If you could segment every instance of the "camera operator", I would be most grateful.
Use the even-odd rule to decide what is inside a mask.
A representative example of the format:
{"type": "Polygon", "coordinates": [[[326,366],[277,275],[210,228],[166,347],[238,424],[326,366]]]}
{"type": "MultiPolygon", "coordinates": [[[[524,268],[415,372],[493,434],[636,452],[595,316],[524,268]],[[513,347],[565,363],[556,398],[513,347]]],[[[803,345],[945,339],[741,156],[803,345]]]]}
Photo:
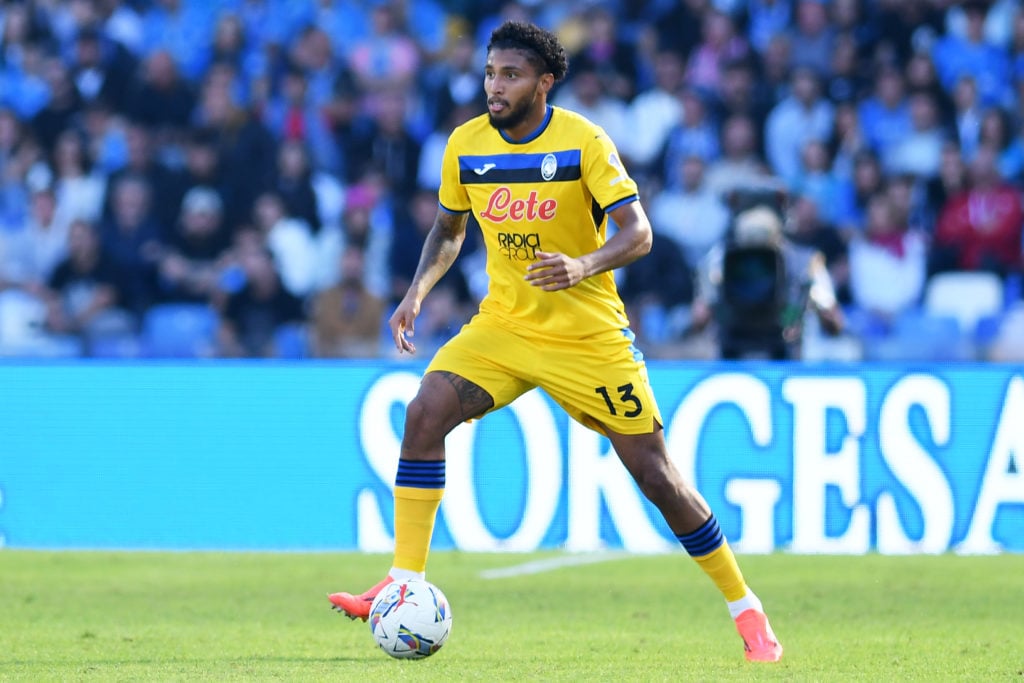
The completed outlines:
{"type": "Polygon", "coordinates": [[[711,325],[716,333],[720,358],[726,359],[799,359],[801,351],[804,319],[808,311],[814,311],[825,334],[836,335],[843,330],[843,317],[823,255],[815,249],[800,245],[788,238],[784,229],[785,195],[772,189],[748,189],[734,193],[730,200],[733,211],[732,224],[724,242],[712,249],[699,268],[692,314],[693,327],[698,330],[711,325]]]}

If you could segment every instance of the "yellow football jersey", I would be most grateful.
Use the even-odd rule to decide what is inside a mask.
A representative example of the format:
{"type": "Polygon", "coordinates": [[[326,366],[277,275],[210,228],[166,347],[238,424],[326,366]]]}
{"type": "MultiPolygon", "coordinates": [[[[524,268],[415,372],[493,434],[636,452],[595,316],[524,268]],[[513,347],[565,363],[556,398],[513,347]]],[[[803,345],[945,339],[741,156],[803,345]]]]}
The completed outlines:
{"type": "Polygon", "coordinates": [[[613,143],[600,127],[571,111],[549,105],[544,122],[527,138],[515,142],[491,126],[485,113],[453,130],[444,155],[439,201],[441,208],[455,214],[472,211],[480,225],[487,254],[488,293],[481,303],[481,313],[492,315],[523,332],[568,339],[576,339],[629,326],[611,271],[593,276],[566,290],[547,292],[524,281],[527,266],[536,260],[535,251],[556,252],[575,257],[597,250],[606,240],[608,211],[638,199],[637,187],[624,168],[613,143]]]}

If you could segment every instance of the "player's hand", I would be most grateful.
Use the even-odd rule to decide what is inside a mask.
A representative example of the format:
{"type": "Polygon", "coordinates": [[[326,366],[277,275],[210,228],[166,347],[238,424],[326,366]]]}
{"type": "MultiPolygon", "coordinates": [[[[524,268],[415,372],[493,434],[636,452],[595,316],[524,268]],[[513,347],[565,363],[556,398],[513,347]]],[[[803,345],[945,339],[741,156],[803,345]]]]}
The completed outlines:
{"type": "Polygon", "coordinates": [[[576,285],[585,278],[585,271],[581,261],[563,254],[537,251],[535,256],[539,259],[527,267],[526,281],[546,291],[554,291],[566,289],[576,285]]]}
{"type": "Polygon", "coordinates": [[[414,336],[415,319],[420,311],[420,304],[415,300],[404,298],[400,303],[389,320],[389,325],[396,347],[400,353],[407,352],[411,354],[415,353],[415,346],[410,339],[414,336]]]}

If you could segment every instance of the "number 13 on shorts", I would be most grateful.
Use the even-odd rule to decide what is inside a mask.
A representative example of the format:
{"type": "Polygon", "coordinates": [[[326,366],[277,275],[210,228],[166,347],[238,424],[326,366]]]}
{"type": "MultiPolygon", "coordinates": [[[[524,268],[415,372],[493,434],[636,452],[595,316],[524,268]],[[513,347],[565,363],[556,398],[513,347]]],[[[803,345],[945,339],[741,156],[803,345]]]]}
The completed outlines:
{"type": "Polygon", "coordinates": [[[613,399],[608,387],[602,386],[595,388],[595,392],[602,396],[608,408],[610,416],[617,416],[623,406],[631,406],[631,408],[622,412],[623,416],[629,418],[636,417],[642,413],[644,407],[642,401],[634,392],[634,387],[632,383],[628,383],[615,388],[618,396],[617,401],[613,399]],[[620,407],[616,408],[617,402],[620,407]]]}

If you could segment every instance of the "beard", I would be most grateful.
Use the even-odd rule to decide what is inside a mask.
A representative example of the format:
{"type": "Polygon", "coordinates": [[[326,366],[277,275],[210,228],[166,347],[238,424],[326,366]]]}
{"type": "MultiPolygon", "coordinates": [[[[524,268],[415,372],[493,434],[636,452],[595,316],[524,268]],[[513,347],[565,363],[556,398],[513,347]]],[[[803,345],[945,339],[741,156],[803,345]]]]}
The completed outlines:
{"type": "Polygon", "coordinates": [[[524,99],[514,106],[512,106],[500,115],[496,115],[492,113],[488,113],[490,126],[498,130],[507,130],[515,127],[522,123],[528,118],[534,101],[524,99]]]}

